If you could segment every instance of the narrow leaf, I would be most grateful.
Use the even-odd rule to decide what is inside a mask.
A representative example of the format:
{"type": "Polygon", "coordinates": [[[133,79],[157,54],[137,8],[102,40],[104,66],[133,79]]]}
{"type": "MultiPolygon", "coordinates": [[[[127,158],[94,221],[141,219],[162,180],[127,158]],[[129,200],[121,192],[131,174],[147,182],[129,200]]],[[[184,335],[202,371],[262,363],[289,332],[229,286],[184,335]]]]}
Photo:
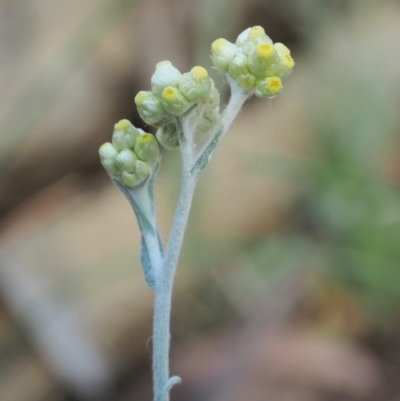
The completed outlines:
{"type": "Polygon", "coordinates": [[[220,127],[220,128],[209,143],[208,143],[195,162],[190,172],[194,175],[199,175],[204,169],[208,163],[208,162],[215,150],[218,144],[220,138],[223,132],[223,127],[220,127]]]}
{"type": "Polygon", "coordinates": [[[174,377],[170,377],[162,390],[161,394],[158,395],[156,399],[156,401],[163,401],[166,397],[169,392],[174,385],[181,383],[182,379],[178,376],[172,376],[174,377]]]}
{"type": "Polygon", "coordinates": [[[152,290],[155,290],[155,283],[154,270],[151,261],[148,249],[146,244],[145,239],[142,234],[141,241],[141,262],[143,270],[144,277],[146,282],[152,290]]]}

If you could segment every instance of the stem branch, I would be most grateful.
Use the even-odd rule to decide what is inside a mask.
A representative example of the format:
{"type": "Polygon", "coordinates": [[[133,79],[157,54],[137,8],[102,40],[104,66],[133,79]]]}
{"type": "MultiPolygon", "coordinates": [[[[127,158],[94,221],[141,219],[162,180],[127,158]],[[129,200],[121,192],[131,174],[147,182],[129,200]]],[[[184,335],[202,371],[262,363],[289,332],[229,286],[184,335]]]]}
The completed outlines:
{"type": "Polygon", "coordinates": [[[230,84],[231,92],[230,100],[221,117],[221,121],[212,129],[209,139],[200,152],[199,155],[193,165],[191,172],[196,175],[200,175],[208,163],[222,139],[229,129],[233,121],[236,117],[241,109],[244,103],[251,95],[251,93],[243,89],[227,74],[227,78],[230,84]]]}

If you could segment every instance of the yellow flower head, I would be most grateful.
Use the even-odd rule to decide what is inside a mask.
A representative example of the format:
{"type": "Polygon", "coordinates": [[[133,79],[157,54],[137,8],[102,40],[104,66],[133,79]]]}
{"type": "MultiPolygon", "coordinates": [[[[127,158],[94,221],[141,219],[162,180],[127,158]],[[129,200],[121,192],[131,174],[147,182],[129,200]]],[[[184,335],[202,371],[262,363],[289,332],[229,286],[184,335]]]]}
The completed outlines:
{"type": "Polygon", "coordinates": [[[283,55],[281,59],[281,62],[285,68],[292,69],[294,69],[293,68],[295,64],[293,58],[288,54],[284,55],[283,55]]]}
{"type": "Polygon", "coordinates": [[[260,43],[256,48],[256,55],[260,58],[265,59],[269,59],[273,58],[275,54],[275,50],[273,46],[271,44],[267,43],[260,43]]]}
{"type": "Polygon", "coordinates": [[[272,77],[266,80],[266,88],[269,93],[274,94],[279,93],[282,89],[282,82],[280,78],[278,77],[272,77]]]}
{"type": "Polygon", "coordinates": [[[259,26],[255,26],[251,28],[248,34],[248,38],[251,39],[252,39],[265,35],[265,31],[263,27],[259,26]]]}
{"type": "Polygon", "coordinates": [[[215,40],[212,44],[211,48],[213,52],[218,52],[221,47],[227,44],[227,40],[222,38],[215,40]]]}
{"type": "Polygon", "coordinates": [[[138,112],[140,116],[146,123],[151,125],[156,124],[164,117],[165,111],[162,105],[161,100],[154,92],[148,91],[140,91],[135,98],[135,102],[137,106],[138,112]]]}
{"type": "Polygon", "coordinates": [[[216,40],[212,44],[211,48],[212,52],[212,60],[215,67],[220,71],[227,72],[229,64],[235,55],[237,51],[237,47],[233,43],[221,38],[216,40]]]}
{"type": "Polygon", "coordinates": [[[175,116],[180,116],[186,111],[187,111],[190,106],[190,101],[183,96],[181,92],[177,88],[172,86],[167,86],[162,92],[161,97],[162,103],[166,111],[171,114],[175,116]]]}
{"type": "Polygon", "coordinates": [[[271,98],[278,94],[282,89],[283,87],[281,79],[277,76],[273,76],[260,80],[257,84],[255,89],[255,93],[258,97],[267,98],[271,98]]]}
{"type": "Polygon", "coordinates": [[[191,72],[193,77],[198,79],[201,80],[208,78],[208,73],[206,69],[200,66],[197,66],[193,68],[192,67],[191,72]]]}
{"type": "Polygon", "coordinates": [[[139,91],[134,100],[136,105],[140,107],[141,106],[142,106],[144,102],[148,97],[149,96],[148,92],[144,91],[139,91]]]}
{"type": "Polygon", "coordinates": [[[114,126],[114,130],[119,131],[124,131],[131,127],[131,124],[129,120],[124,119],[122,120],[121,120],[117,123],[114,126]]]}
{"type": "Polygon", "coordinates": [[[172,103],[176,102],[178,100],[179,94],[178,90],[176,88],[172,87],[167,87],[163,90],[162,94],[162,98],[165,102],[172,103]]]}

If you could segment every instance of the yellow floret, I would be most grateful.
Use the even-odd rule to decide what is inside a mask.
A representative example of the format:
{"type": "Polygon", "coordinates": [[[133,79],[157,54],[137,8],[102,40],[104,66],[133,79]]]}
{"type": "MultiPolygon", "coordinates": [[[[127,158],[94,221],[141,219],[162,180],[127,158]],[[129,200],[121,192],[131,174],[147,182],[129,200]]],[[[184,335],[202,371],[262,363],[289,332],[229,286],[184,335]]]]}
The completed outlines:
{"type": "Polygon", "coordinates": [[[295,63],[293,59],[289,54],[286,54],[281,57],[281,62],[286,68],[291,69],[294,67],[295,63]]]}
{"type": "Polygon", "coordinates": [[[137,138],[137,143],[143,144],[154,141],[153,135],[149,133],[145,133],[141,135],[137,138]]]}
{"type": "Polygon", "coordinates": [[[226,40],[222,38],[215,40],[212,44],[211,49],[212,47],[212,51],[217,52],[220,48],[226,44],[226,40]]]}
{"type": "Polygon", "coordinates": [[[265,31],[263,27],[259,26],[255,26],[251,28],[248,35],[248,38],[253,39],[260,36],[265,35],[265,31]]]}
{"type": "Polygon", "coordinates": [[[145,91],[139,91],[134,100],[136,105],[140,107],[148,96],[148,93],[145,91]]]}
{"type": "Polygon", "coordinates": [[[271,93],[278,93],[282,88],[282,82],[280,78],[278,77],[272,77],[266,81],[266,89],[271,93]]]}
{"type": "Polygon", "coordinates": [[[192,68],[191,72],[194,77],[200,79],[204,79],[208,77],[208,73],[206,69],[200,66],[195,66],[197,67],[192,68]]]}
{"type": "Polygon", "coordinates": [[[268,43],[262,43],[257,46],[256,51],[257,56],[261,58],[266,59],[272,58],[275,54],[275,50],[273,46],[268,43]]]}
{"type": "Polygon", "coordinates": [[[174,102],[178,100],[178,91],[176,88],[172,87],[166,87],[163,91],[162,93],[162,97],[164,101],[169,102],[174,102]]]}
{"type": "Polygon", "coordinates": [[[129,128],[131,124],[129,120],[123,119],[124,120],[120,120],[116,125],[115,123],[114,129],[119,131],[128,129],[129,128]]]}

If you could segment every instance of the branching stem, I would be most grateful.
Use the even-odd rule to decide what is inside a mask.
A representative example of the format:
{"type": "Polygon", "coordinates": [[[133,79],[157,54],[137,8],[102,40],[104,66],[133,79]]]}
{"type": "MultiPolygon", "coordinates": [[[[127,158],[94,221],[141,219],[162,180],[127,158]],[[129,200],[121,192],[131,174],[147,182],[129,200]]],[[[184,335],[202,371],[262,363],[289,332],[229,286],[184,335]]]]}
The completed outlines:
{"type": "Polygon", "coordinates": [[[231,99],[222,116],[220,125],[211,132],[210,138],[200,153],[198,158],[194,160],[193,135],[195,128],[191,123],[192,116],[190,114],[176,122],[179,132],[182,157],[182,172],[180,193],[176,209],[172,227],[161,270],[156,276],[153,328],[153,375],[154,401],[169,401],[169,390],[176,383],[180,381],[178,377],[169,378],[169,369],[170,327],[170,321],[173,281],[176,270],[195,189],[198,178],[214,152],[219,143],[250,94],[237,86],[235,81],[231,81],[231,99]]]}

